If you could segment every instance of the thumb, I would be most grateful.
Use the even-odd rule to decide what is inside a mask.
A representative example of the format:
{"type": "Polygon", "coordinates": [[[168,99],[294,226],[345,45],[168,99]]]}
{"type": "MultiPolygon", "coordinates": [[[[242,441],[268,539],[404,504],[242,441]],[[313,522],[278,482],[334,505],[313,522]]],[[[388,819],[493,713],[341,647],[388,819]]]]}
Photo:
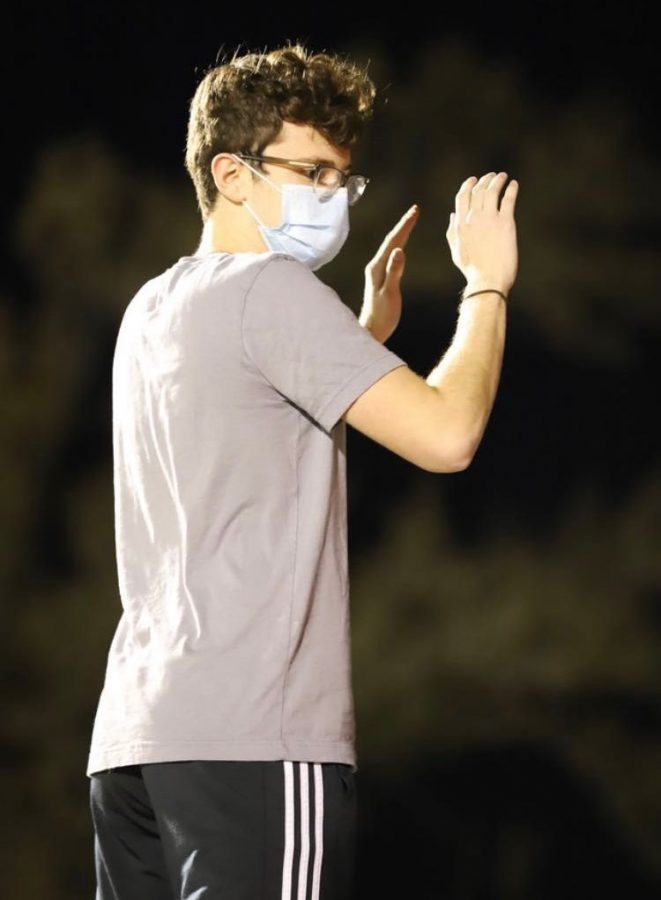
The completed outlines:
{"type": "Polygon", "coordinates": [[[388,260],[386,268],[386,273],[388,277],[401,277],[404,269],[405,259],[405,251],[401,248],[395,248],[391,253],[388,260]]]}

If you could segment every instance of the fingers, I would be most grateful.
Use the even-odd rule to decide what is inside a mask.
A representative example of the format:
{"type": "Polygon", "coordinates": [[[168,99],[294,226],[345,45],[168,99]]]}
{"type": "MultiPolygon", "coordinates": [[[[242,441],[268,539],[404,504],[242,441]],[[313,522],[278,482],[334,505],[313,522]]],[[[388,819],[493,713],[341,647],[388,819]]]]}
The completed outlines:
{"type": "Polygon", "coordinates": [[[415,203],[400,219],[393,229],[388,234],[386,240],[392,244],[399,239],[403,240],[402,247],[408,238],[418,218],[419,208],[415,203]]]}
{"type": "Polygon", "coordinates": [[[472,189],[478,180],[473,176],[469,176],[462,184],[455,198],[455,220],[462,220],[466,217],[470,208],[471,194],[472,189]]]}
{"type": "MultiPolygon", "coordinates": [[[[498,204],[501,190],[508,177],[506,172],[491,172],[483,175],[479,180],[472,176],[465,180],[456,196],[455,203],[455,219],[465,219],[470,210],[480,210],[498,212],[498,204]]],[[[518,182],[512,180],[503,194],[500,209],[502,211],[512,212],[518,190],[518,182]]]]}
{"type": "Polygon", "coordinates": [[[381,245],[380,250],[384,255],[388,254],[394,246],[404,246],[417,220],[419,212],[419,207],[414,204],[400,219],[397,223],[386,235],[381,245]]]}
{"type": "Polygon", "coordinates": [[[505,190],[501,201],[500,210],[501,213],[513,214],[514,209],[518,193],[519,184],[517,180],[512,179],[505,190]]]}
{"type": "Polygon", "coordinates": [[[495,172],[489,172],[481,177],[473,187],[470,196],[470,209],[482,210],[485,206],[485,193],[496,174],[495,172]]]}
{"type": "Polygon", "coordinates": [[[403,271],[405,259],[405,251],[401,248],[395,248],[388,258],[386,266],[386,273],[388,277],[394,274],[401,277],[403,271]]]}
{"type": "Polygon", "coordinates": [[[400,219],[396,225],[388,232],[377,251],[376,258],[384,264],[394,247],[405,247],[412,230],[416,223],[419,215],[419,207],[415,203],[400,219]]]}

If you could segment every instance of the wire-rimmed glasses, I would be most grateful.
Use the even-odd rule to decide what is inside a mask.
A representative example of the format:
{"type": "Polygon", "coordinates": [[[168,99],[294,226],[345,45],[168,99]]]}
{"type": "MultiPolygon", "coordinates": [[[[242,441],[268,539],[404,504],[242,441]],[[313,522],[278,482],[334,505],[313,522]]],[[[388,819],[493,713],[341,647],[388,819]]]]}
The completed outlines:
{"type": "Polygon", "coordinates": [[[327,163],[315,163],[278,157],[240,153],[234,154],[243,159],[265,162],[292,168],[302,171],[313,180],[313,188],[320,200],[327,200],[335,193],[338,188],[346,186],[349,205],[354,205],[361,197],[369,180],[366,176],[355,174],[349,174],[338,168],[327,163]]]}

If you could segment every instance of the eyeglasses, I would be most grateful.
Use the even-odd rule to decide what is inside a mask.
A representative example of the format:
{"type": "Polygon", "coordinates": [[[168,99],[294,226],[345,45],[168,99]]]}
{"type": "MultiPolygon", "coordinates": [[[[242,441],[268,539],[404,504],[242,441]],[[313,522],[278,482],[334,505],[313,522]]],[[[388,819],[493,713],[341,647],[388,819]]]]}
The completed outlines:
{"type": "Polygon", "coordinates": [[[349,174],[334,166],[324,163],[314,163],[269,156],[260,156],[241,153],[234,154],[243,159],[265,162],[300,170],[313,180],[313,190],[323,200],[329,199],[339,187],[347,187],[349,205],[354,205],[361,197],[369,180],[366,176],[354,174],[349,174]]]}

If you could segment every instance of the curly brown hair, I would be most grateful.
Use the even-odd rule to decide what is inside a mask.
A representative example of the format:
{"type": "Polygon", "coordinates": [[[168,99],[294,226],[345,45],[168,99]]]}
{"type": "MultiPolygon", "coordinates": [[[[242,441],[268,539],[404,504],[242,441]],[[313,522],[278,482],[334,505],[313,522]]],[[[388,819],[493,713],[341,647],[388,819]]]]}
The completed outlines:
{"type": "Polygon", "coordinates": [[[185,166],[195,186],[199,208],[204,222],[213,210],[218,193],[211,171],[211,160],[219,152],[241,152],[259,155],[281,131],[283,120],[312,125],[333,145],[345,149],[357,141],[366,122],[372,116],[376,87],[364,68],[335,54],[310,51],[299,42],[265,52],[251,52],[239,57],[236,50],[231,59],[209,69],[199,84],[191,101],[186,144],[185,166]]]}

